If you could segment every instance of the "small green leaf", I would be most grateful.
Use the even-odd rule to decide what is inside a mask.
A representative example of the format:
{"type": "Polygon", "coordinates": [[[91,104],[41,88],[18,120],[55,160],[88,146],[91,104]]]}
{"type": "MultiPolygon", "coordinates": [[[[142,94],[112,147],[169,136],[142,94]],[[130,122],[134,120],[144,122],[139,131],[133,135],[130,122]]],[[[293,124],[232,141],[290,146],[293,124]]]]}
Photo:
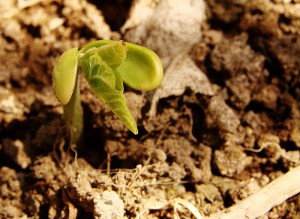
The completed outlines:
{"type": "Polygon", "coordinates": [[[116,77],[114,72],[102,59],[98,54],[94,54],[86,57],[84,56],[82,60],[82,69],[85,77],[88,81],[97,80],[101,80],[103,81],[112,88],[114,89],[116,85],[116,77]]]}
{"type": "Polygon", "coordinates": [[[59,59],[55,64],[52,76],[53,82],[53,86],[55,94],[59,102],[60,102],[65,105],[69,102],[73,93],[76,81],[78,62],[78,48],[73,48],[71,49],[66,51],[61,55],[59,59]]]}
{"type": "Polygon", "coordinates": [[[126,102],[126,99],[123,93],[115,89],[113,89],[104,82],[101,80],[93,80],[89,82],[89,83],[93,90],[102,101],[106,103],[116,116],[126,125],[129,130],[135,134],[138,134],[138,131],[136,122],[129,109],[126,102]]]}
{"type": "Polygon", "coordinates": [[[82,59],[85,59],[94,54],[98,54],[102,59],[105,62],[113,69],[115,69],[125,60],[127,52],[126,44],[122,41],[116,41],[100,40],[102,41],[95,41],[100,43],[99,44],[98,46],[91,47],[90,44],[94,45],[94,42],[87,45],[81,50],[80,49],[79,58],[79,65],[81,65],[82,59]],[[110,42],[108,43],[103,44],[103,41],[106,42],[110,42]]]}
{"type": "Polygon", "coordinates": [[[122,120],[127,127],[135,134],[139,133],[138,132],[136,123],[130,111],[127,106],[125,97],[123,93],[123,84],[122,80],[117,71],[113,71],[102,59],[98,54],[88,56],[86,59],[84,55],[81,59],[81,63],[83,72],[89,84],[96,95],[104,102],[109,106],[112,111],[116,114],[118,118],[122,120]]]}
{"type": "Polygon", "coordinates": [[[121,63],[125,60],[127,52],[127,49],[125,44],[124,41],[118,41],[116,42],[102,46],[98,48],[97,47],[97,52],[101,57],[103,61],[107,63],[112,69],[114,69],[120,66],[121,63]]]}

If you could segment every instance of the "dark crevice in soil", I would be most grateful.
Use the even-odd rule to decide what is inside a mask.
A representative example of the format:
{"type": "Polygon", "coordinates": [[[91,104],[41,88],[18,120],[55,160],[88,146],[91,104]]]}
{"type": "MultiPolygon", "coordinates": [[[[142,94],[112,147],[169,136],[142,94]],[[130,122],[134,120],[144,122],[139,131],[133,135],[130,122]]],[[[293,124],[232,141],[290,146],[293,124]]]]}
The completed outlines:
{"type": "Polygon", "coordinates": [[[204,133],[206,129],[205,120],[205,113],[203,109],[199,106],[195,104],[190,104],[190,106],[188,105],[192,110],[193,122],[192,133],[195,138],[200,142],[203,140],[203,133],[204,133]]]}
{"type": "Polygon", "coordinates": [[[206,58],[205,60],[205,64],[207,72],[207,74],[206,74],[209,79],[211,83],[214,83],[222,87],[225,87],[225,80],[228,74],[225,72],[218,72],[215,70],[214,70],[212,62],[210,56],[211,56],[211,52],[206,58]]]}
{"type": "MultiPolygon", "coordinates": [[[[0,158],[1,162],[0,164],[0,168],[4,167],[8,167],[17,171],[25,171],[21,169],[19,165],[18,165],[13,161],[5,154],[1,152],[0,153],[0,158]]],[[[0,141],[1,143],[1,138],[0,141]]]]}
{"type": "Polygon", "coordinates": [[[39,212],[39,217],[42,218],[47,218],[48,216],[48,214],[49,206],[42,205],[39,210],[40,214],[39,212]]]}
{"type": "Polygon", "coordinates": [[[234,22],[230,23],[225,23],[216,19],[212,19],[208,21],[209,25],[210,25],[211,29],[217,30],[221,30],[224,34],[224,35],[233,36],[238,35],[242,32],[237,27],[239,23],[239,21],[238,20],[234,22]]]}
{"type": "Polygon", "coordinates": [[[116,31],[120,29],[125,22],[127,18],[132,1],[130,0],[104,0],[100,1],[94,0],[89,0],[90,3],[94,4],[97,8],[101,10],[107,23],[108,23],[112,31],[116,31]]]}
{"type": "Polygon", "coordinates": [[[129,169],[133,169],[139,164],[141,163],[137,160],[132,159],[132,157],[128,158],[129,159],[122,160],[118,158],[115,156],[111,158],[111,169],[119,169],[120,167],[122,168],[129,169]]]}
{"type": "Polygon", "coordinates": [[[183,181],[189,181],[187,182],[189,183],[184,183],[184,186],[187,192],[188,191],[194,193],[196,192],[196,187],[195,189],[196,184],[193,182],[189,182],[191,180],[187,179],[183,179],[183,181]]]}
{"type": "Polygon", "coordinates": [[[89,110],[89,108],[84,105],[83,107],[84,111],[84,140],[85,140],[79,148],[78,146],[78,153],[82,155],[83,155],[84,159],[94,167],[97,169],[106,158],[106,153],[104,149],[105,142],[104,135],[104,130],[101,128],[93,128],[92,126],[93,120],[94,118],[92,117],[93,113],[89,110]]]}
{"type": "Polygon", "coordinates": [[[223,198],[224,203],[224,207],[227,208],[231,206],[235,203],[233,199],[232,199],[230,194],[226,193],[223,198]]]}
{"type": "Polygon", "coordinates": [[[34,38],[41,38],[41,34],[40,27],[38,26],[30,25],[26,25],[28,26],[24,26],[24,27],[30,35],[34,38]]]}
{"type": "MultiPolygon", "coordinates": [[[[78,29],[73,31],[71,35],[74,36],[75,40],[77,38],[86,38],[84,39],[88,40],[94,37],[94,34],[92,30],[91,30],[87,27],[80,27],[82,28],[78,28],[78,29]]],[[[68,26],[67,24],[66,27],[68,26]]]]}

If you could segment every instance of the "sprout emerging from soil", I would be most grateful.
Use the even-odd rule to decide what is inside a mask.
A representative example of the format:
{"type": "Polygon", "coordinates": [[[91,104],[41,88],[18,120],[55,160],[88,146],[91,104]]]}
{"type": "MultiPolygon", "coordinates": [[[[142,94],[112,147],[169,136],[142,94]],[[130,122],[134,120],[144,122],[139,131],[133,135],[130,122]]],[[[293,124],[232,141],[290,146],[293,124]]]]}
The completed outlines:
{"type": "Polygon", "coordinates": [[[144,47],[122,41],[101,40],[88,44],[79,51],[77,47],[64,52],[55,64],[53,72],[53,87],[57,98],[64,106],[64,118],[68,128],[68,133],[72,143],[76,143],[80,140],[83,130],[83,113],[80,100],[78,68],[82,69],[84,76],[92,89],[97,96],[108,105],[118,118],[122,120],[129,130],[138,135],[137,125],[126,103],[124,92],[123,82],[135,90],[148,91],[157,88],[162,81],[163,73],[163,69],[162,64],[158,56],[152,51],[144,47]]]}

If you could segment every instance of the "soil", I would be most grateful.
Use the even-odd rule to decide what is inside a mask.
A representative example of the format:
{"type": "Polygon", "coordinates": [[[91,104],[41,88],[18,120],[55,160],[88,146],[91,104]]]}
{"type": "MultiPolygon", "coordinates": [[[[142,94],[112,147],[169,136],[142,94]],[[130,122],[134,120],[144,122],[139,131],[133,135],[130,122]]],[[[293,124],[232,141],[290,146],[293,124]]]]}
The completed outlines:
{"type": "MultiPolygon", "coordinates": [[[[205,21],[196,13],[187,14],[187,18],[173,17],[177,26],[167,31],[160,22],[145,22],[147,14],[163,12],[168,1],[125,1],[49,0],[9,0],[0,2],[0,206],[0,218],[197,218],[190,205],[206,216],[229,207],[253,194],[300,163],[300,0],[266,0],[244,1],[228,0],[224,1],[206,0],[205,21]],[[147,46],[157,52],[162,58],[167,78],[157,91],[146,93],[133,90],[127,87],[125,91],[129,107],[138,123],[139,135],[133,135],[91,91],[86,81],[81,79],[81,98],[84,111],[85,131],[84,144],[75,146],[66,143],[65,128],[62,116],[63,108],[57,101],[53,92],[51,78],[54,62],[64,50],[77,46],[81,49],[86,43],[99,39],[122,39],[147,46]],[[141,21],[129,25],[128,20],[133,17],[134,8],[141,2],[149,8],[146,14],[140,13],[141,21]],[[134,31],[150,23],[155,24],[155,28],[147,26],[141,38],[137,38],[134,31]],[[200,27],[182,24],[194,16],[200,27]],[[193,31],[170,34],[185,26],[193,31]],[[167,44],[166,50],[161,51],[155,41],[167,44]],[[175,63],[176,57],[180,53],[180,61],[175,63]]],[[[300,195],[296,195],[270,210],[259,218],[300,218],[300,195]]],[[[174,8],[179,11],[181,6],[174,5],[166,9],[174,8]]]]}

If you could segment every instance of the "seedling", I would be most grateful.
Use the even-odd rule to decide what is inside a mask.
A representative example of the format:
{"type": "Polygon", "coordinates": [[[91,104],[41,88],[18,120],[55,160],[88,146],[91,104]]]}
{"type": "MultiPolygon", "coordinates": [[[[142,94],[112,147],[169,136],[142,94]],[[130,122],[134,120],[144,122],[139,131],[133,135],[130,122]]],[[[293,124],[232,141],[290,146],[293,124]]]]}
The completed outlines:
{"type": "Polygon", "coordinates": [[[83,113],[80,99],[78,69],[80,68],[93,91],[101,100],[105,102],[118,118],[122,120],[129,130],[135,134],[138,134],[136,122],[127,106],[125,97],[123,93],[124,89],[123,82],[135,90],[148,91],[156,88],[161,83],[163,75],[163,68],[159,57],[152,51],[144,47],[122,41],[101,40],[90,43],[78,51],[78,48],[73,48],[63,53],[59,59],[55,64],[53,72],[53,87],[57,98],[64,106],[64,119],[68,127],[68,132],[71,142],[75,143],[79,141],[82,135],[83,129],[83,113]]]}

